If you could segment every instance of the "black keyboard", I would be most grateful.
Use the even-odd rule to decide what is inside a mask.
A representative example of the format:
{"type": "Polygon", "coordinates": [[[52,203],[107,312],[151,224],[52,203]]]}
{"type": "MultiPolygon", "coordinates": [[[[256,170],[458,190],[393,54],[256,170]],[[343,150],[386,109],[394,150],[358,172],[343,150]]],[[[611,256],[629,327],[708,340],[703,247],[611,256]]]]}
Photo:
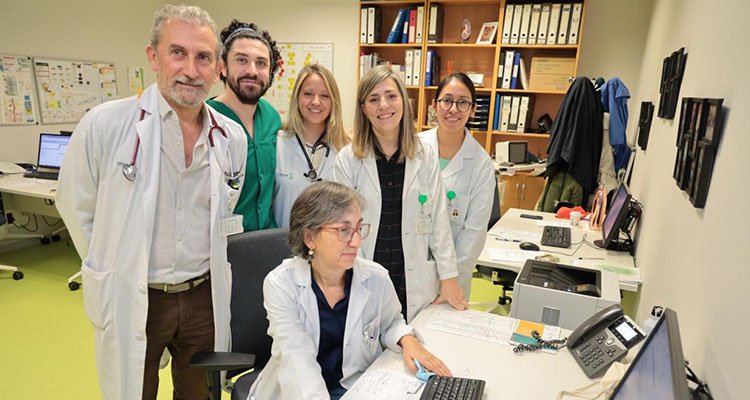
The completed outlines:
{"type": "Polygon", "coordinates": [[[34,172],[29,172],[24,174],[24,177],[29,178],[33,178],[51,180],[57,180],[60,173],[56,172],[48,172],[32,171],[34,172]]]}
{"type": "Polygon", "coordinates": [[[569,248],[571,243],[571,230],[569,227],[551,226],[545,226],[543,232],[541,242],[542,245],[549,246],[565,248],[569,248]]]}
{"type": "Polygon", "coordinates": [[[481,400],[484,391],[485,381],[476,379],[453,377],[444,377],[435,375],[429,379],[419,400],[481,400]]]}

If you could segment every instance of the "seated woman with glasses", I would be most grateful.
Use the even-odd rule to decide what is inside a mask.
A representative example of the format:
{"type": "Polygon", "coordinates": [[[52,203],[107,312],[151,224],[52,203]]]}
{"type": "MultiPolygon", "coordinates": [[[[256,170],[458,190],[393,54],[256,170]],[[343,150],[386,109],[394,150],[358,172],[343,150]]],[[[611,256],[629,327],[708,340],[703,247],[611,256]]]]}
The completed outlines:
{"type": "Polygon", "coordinates": [[[422,366],[441,375],[449,376],[450,372],[442,362],[422,347],[401,315],[401,309],[387,271],[377,264],[356,256],[362,242],[368,235],[371,226],[362,220],[363,199],[352,189],[334,182],[319,182],[305,189],[296,200],[291,211],[289,242],[294,258],[286,260],[266,277],[264,283],[264,302],[269,322],[269,335],[273,338],[272,357],[251,388],[249,399],[339,399],[386,348],[403,353],[403,360],[412,372],[416,372],[414,360],[418,360],[422,366]]]}
{"type": "Polygon", "coordinates": [[[339,91],[335,80],[331,72],[320,64],[312,64],[304,67],[297,76],[292,93],[289,108],[288,120],[284,129],[278,132],[277,141],[277,157],[273,207],[274,216],[279,227],[288,227],[290,211],[293,203],[301,191],[315,182],[323,180],[330,180],[335,163],[337,152],[350,141],[343,124],[339,91]]]}
{"type": "Polygon", "coordinates": [[[378,66],[370,70],[361,80],[358,89],[353,141],[338,154],[333,180],[356,189],[368,202],[368,209],[364,211],[364,218],[373,225],[371,238],[363,240],[361,252],[363,257],[381,264],[388,270],[408,323],[412,321],[419,311],[431,303],[449,302],[454,308],[462,310],[469,306],[457,281],[456,257],[450,234],[450,225],[446,211],[447,203],[436,156],[432,150],[421,145],[416,135],[406,88],[396,73],[386,66],[378,66]]]}
{"type": "Polygon", "coordinates": [[[438,154],[454,245],[458,261],[459,283],[468,298],[470,293],[472,272],[485,243],[488,222],[491,214],[495,187],[495,174],[492,162],[486,151],[473,137],[469,130],[465,127],[469,118],[476,110],[476,91],[472,82],[466,74],[459,72],[448,76],[437,87],[433,104],[437,115],[438,127],[419,133],[421,142],[438,154]]]}

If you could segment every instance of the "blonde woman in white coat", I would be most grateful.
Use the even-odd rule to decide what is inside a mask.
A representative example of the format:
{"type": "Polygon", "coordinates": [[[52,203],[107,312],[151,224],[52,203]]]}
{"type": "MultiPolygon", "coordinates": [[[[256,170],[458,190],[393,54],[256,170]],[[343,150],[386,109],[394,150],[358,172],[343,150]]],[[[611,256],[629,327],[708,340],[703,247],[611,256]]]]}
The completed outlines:
{"type": "Polygon", "coordinates": [[[458,263],[459,283],[469,298],[472,273],[485,242],[495,187],[495,174],[491,159],[485,150],[472,136],[465,126],[471,114],[476,111],[476,91],[469,77],[465,73],[452,73],[442,81],[436,90],[433,102],[438,121],[438,127],[418,134],[422,143],[438,154],[441,173],[446,195],[448,212],[458,263]]]}
{"type": "Polygon", "coordinates": [[[277,143],[277,159],[273,206],[274,217],[279,227],[288,227],[290,210],[298,195],[314,182],[331,179],[337,154],[350,140],[343,127],[340,96],[336,82],[331,72],[320,64],[311,64],[303,68],[298,75],[293,89],[286,126],[278,132],[277,143]]]}
{"type": "Polygon", "coordinates": [[[463,310],[469,305],[457,281],[456,257],[451,238],[450,225],[446,211],[447,204],[435,154],[428,148],[421,145],[415,133],[406,89],[399,77],[386,66],[372,68],[363,78],[359,85],[355,115],[355,126],[352,143],[340,152],[334,172],[334,180],[354,188],[364,197],[368,205],[363,217],[372,225],[371,235],[363,241],[360,253],[363,257],[381,264],[388,270],[408,322],[414,319],[418,312],[431,303],[449,302],[453,307],[463,310]]]}
{"type": "Polygon", "coordinates": [[[358,257],[358,251],[363,239],[367,238],[370,225],[362,220],[363,199],[352,189],[334,182],[321,182],[312,185],[301,193],[291,209],[289,241],[294,257],[286,260],[266,277],[264,284],[264,304],[269,318],[269,334],[273,339],[271,358],[252,387],[248,399],[266,400],[273,399],[339,399],[386,348],[402,354],[405,363],[412,373],[416,372],[414,360],[441,375],[450,375],[448,367],[421,346],[401,315],[399,303],[387,273],[381,266],[358,257]]]}

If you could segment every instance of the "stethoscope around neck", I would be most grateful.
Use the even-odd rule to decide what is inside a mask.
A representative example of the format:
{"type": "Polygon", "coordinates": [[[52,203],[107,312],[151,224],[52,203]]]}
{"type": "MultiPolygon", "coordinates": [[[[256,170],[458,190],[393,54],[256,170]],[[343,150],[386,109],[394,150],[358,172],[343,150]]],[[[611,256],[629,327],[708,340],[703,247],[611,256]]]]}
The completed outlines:
{"type": "MultiPolygon", "coordinates": [[[[136,141],[130,163],[127,164],[122,162],[119,163],[122,169],[122,173],[126,180],[132,182],[136,179],[137,171],[136,163],[140,145],[140,137],[136,134],[136,141]]],[[[230,168],[229,172],[225,171],[222,166],[224,177],[228,186],[235,190],[239,189],[239,183],[242,175],[242,171],[235,172],[232,170],[233,164],[231,156],[231,151],[227,151],[227,155],[230,168]]],[[[213,139],[213,131],[217,129],[224,138],[229,138],[223,128],[218,125],[212,113],[208,111],[209,117],[211,121],[211,126],[208,132],[208,140],[213,152],[215,153],[215,147],[213,139]]],[[[144,119],[145,114],[145,110],[141,110],[139,121],[144,119]]]]}
{"type": "Polygon", "coordinates": [[[323,139],[325,136],[325,132],[315,143],[312,147],[309,156],[306,150],[305,145],[300,138],[299,135],[295,134],[298,143],[305,157],[309,169],[307,173],[302,174],[309,179],[314,182],[323,180],[319,176],[318,178],[318,173],[315,168],[312,161],[311,157],[321,148],[325,148],[325,156],[327,160],[330,152],[330,146],[323,139]]]}

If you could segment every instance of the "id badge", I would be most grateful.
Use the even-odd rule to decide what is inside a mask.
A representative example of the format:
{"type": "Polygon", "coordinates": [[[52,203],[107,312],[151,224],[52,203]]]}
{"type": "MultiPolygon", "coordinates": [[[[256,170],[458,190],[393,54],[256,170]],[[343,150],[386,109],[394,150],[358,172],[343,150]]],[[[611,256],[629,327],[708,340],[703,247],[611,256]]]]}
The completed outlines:
{"type": "Polygon", "coordinates": [[[450,220],[454,222],[460,222],[460,211],[457,207],[449,206],[448,209],[450,220]]]}
{"type": "Polygon", "coordinates": [[[424,216],[416,219],[416,229],[418,234],[426,234],[431,233],[432,223],[430,216],[424,216]]]}
{"type": "Polygon", "coordinates": [[[243,216],[235,214],[229,217],[221,219],[219,223],[219,231],[220,235],[225,236],[241,233],[243,232],[243,216]]]}

